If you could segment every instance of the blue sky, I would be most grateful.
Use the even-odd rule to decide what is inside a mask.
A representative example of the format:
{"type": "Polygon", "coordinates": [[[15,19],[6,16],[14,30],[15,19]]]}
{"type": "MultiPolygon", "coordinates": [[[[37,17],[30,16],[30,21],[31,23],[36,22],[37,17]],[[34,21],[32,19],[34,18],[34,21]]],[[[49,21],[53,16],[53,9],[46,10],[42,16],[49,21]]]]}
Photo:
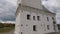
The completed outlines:
{"type": "MultiPolygon", "coordinates": [[[[16,6],[17,3],[17,0],[0,0],[0,21],[15,21],[15,16],[16,8],[17,4],[16,6]]],[[[42,0],[42,4],[51,11],[56,13],[57,15],[56,14],[57,22],[60,23],[59,19],[60,21],[60,0],[42,0]]]]}

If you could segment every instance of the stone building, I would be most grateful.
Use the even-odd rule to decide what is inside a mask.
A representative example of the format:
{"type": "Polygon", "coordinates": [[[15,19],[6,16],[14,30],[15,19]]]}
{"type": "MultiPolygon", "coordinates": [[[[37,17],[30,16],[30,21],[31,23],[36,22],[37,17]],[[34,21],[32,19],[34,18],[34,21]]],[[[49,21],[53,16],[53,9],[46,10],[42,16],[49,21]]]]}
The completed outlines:
{"type": "Polygon", "coordinates": [[[57,32],[58,30],[56,23],[55,16],[56,14],[51,12],[44,7],[41,2],[41,0],[18,0],[18,7],[16,13],[16,23],[15,30],[15,34],[44,34],[48,33],[57,32]]]}

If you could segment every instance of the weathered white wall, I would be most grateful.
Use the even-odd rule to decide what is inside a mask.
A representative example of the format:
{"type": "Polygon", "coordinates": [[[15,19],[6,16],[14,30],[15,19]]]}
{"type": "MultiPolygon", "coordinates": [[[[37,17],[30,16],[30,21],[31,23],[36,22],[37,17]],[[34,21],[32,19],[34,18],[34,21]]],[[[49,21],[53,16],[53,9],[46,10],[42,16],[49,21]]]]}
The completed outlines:
{"type": "Polygon", "coordinates": [[[20,12],[16,17],[16,21],[15,30],[14,34],[19,34],[20,30],[20,23],[21,25],[20,20],[20,12]]]}
{"type": "Polygon", "coordinates": [[[23,11],[23,13],[21,15],[21,24],[23,24],[23,26],[21,28],[22,31],[21,32],[25,33],[23,34],[28,34],[39,33],[43,33],[54,32],[53,28],[53,24],[52,19],[50,16],[48,16],[50,21],[49,22],[45,19],[47,19],[47,16],[45,15],[34,13],[33,12],[31,13],[27,11],[23,11]],[[33,30],[33,25],[37,25],[37,29],[36,27],[37,31],[35,33],[33,30]],[[27,20],[27,14],[30,14],[31,16],[31,20],[27,20]],[[39,21],[37,20],[37,15],[39,15],[41,20],[39,21]],[[47,30],[47,25],[50,25],[50,30],[47,30]],[[36,20],[33,20],[33,16],[35,16],[36,18],[36,20]],[[45,24],[45,25],[44,26],[44,24],[45,24]],[[29,26],[26,26],[27,25],[29,26]],[[42,25],[42,26],[41,27],[41,25],[42,25]],[[44,31],[45,30],[47,31],[44,31]]]}
{"type": "MultiPolygon", "coordinates": [[[[22,34],[41,34],[54,32],[56,31],[52,28],[55,28],[53,26],[53,22],[52,17],[56,17],[55,16],[53,13],[45,12],[42,8],[41,0],[19,0],[18,3],[20,2],[22,5],[25,5],[21,7],[20,5],[19,9],[21,9],[16,11],[20,11],[17,15],[16,20],[15,33],[16,34],[21,34],[22,31],[22,34]],[[30,14],[31,18],[30,20],[27,20],[27,14],[30,14]],[[33,31],[33,25],[36,25],[37,29],[36,27],[37,31],[33,31]],[[37,16],[40,16],[40,21],[37,20],[37,16]],[[48,31],[47,26],[48,24],[50,27],[50,29],[48,31]],[[35,16],[36,20],[33,20],[33,16],[35,16]],[[49,21],[47,21],[47,16],[49,19],[49,21]],[[22,23],[22,27],[21,25],[22,23]],[[38,8],[38,9],[37,10],[37,8],[38,8]],[[40,10],[39,11],[39,9],[40,9],[40,10]],[[41,9],[42,9],[42,10],[41,11],[41,9]]],[[[56,29],[57,31],[57,27],[56,25],[56,29]]]]}
{"type": "MultiPolygon", "coordinates": [[[[53,14],[42,11],[39,12],[39,9],[36,13],[36,9],[35,11],[31,11],[35,9],[30,10],[30,11],[26,9],[25,9],[21,11],[20,12],[17,16],[16,19],[16,31],[15,29],[16,33],[15,31],[16,34],[21,34],[21,32],[24,34],[41,34],[48,33],[55,32],[53,28],[53,22],[52,17],[56,16],[53,14]],[[36,30],[37,28],[37,31],[33,31],[33,25],[36,25],[37,26],[36,30]],[[27,14],[30,14],[31,18],[30,20],[27,20],[27,14]],[[40,16],[40,21],[37,20],[37,16],[40,16]],[[47,29],[47,25],[51,26],[50,27],[50,30],[47,29]],[[33,16],[35,16],[36,20],[33,20],[33,16]],[[49,22],[47,21],[47,17],[49,17],[49,22]],[[21,26],[22,23],[23,26],[21,26]],[[41,27],[41,25],[42,25],[42,26],[41,27]]],[[[32,9],[30,8],[28,7],[28,9],[32,9]]],[[[26,8],[26,7],[25,6],[25,8],[26,8]]]]}

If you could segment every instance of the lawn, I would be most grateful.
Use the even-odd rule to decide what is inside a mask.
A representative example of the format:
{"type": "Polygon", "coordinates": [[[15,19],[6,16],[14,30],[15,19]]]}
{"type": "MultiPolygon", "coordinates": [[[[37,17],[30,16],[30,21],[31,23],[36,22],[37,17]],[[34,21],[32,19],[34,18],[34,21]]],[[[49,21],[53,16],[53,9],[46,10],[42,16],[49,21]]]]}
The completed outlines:
{"type": "Polygon", "coordinates": [[[12,30],[14,30],[15,27],[2,27],[4,28],[0,28],[0,33],[8,32],[12,30]]]}

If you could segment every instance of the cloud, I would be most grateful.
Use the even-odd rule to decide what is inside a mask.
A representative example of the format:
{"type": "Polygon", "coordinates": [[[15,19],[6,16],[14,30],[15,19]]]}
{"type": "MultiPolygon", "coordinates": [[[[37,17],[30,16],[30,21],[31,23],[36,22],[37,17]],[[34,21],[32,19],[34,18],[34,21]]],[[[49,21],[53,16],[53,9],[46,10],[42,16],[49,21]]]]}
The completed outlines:
{"type": "Polygon", "coordinates": [[[60,0],[47,0],[49,1],[43,0],[42,3],[47,9],[48,7],[50,11],[51,10],[55,12],[59,12],[60,8],[60,1],[59,3],[60,0]]]}
{"type": "Polygon", "coordinates": [[[5,0],[15,5],[17,4],[17,0],[5,0]]]}
{"type": "Polygon", "coordinates": [[[60,23],[60,0],[47,0],[49,1],[43,0],[42,3],[44,6],[53,12],[55,12],[57,14],[56,17],[57,23],[60,23]]]}
{"type": "Polygon", "coordinates": [[[59,4],[58,0],[50,0],[46,1],[44,0],[43,3],[45,5],[57,7],[60,7],[59,4]]]}
{"type": "Polygon", "coordinates": [[[15,21],[15,15],[16,9],[16,5],[13,4],[5,0],[0,0],[0,21],[15,21]]]}

